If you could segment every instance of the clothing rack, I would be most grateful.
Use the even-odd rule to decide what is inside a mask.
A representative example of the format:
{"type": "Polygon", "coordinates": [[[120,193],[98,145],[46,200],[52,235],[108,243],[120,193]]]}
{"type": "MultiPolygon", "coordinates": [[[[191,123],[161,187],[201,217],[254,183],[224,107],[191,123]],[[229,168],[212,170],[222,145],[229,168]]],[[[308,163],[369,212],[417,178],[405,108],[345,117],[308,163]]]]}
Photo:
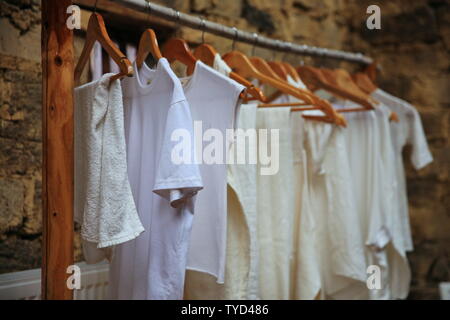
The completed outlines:
{"type": "Polygon", "coordinates": [[[276,51],[303,55],[329,58],[368,65],[374,62],[372,58],[366,56],[361,53],[356,53],[305,45],[300,45],[285,41],[271,39],[257,34],[244,31],[233,27],[229,27],[194,16],[182,13],[171,8],[169,8],[153,3],[148,0],[112,0],[112,1],[129,8],[139,11],[148,12],[148,13],[184,26],[210,33],[218,36],[260,47],[276,51]]]}
{"type": "MultiPolygon", "coordinates": [[[[72,4],[72,0],[44,0],[41,5],[42,18],[41,31],[42,82],[42,135],[43,149],[42,194],[43,235],[42,250],[42,274],[41,283],[43,299],[73,299],[73,290],[66,285],[72,282],[69,277],[76,278],[76,274],[70,266],[74,264],[74,237],[73,216],[74,194],[74,114],[73,101],[74,79],[74,58],[73,31],[67,28],[66,22],[69,15],[67,9],[72,4]]],[[[290,53],[331,58],[364,64],[371,64],[374,60],[361,54],[294,44],[271,39],[228,27],[186,14],[142,0],[112,0],[123,6],[148,12],[176,23],[234,40],[269,49],[290,53]]]]}

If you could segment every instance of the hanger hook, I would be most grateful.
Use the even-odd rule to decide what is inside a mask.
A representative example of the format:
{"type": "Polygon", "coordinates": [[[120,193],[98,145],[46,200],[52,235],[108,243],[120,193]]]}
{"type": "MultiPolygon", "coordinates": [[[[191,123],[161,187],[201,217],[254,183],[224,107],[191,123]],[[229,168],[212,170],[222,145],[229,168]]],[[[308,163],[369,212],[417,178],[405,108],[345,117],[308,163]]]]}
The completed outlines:
{"type": "Polygon", "coordinates": [[[149,1],[146,1],[147,7],[147,24],[150,24],[151,7],[151,6],[149,1]]]}
{"type": "Polygon", "coordinates": [[[236,27],[232,27],[232,28],[235,32],[235,33],[232,44],[232,51],[234,51],[235,47],[235,43],[238,38],[238,29],[236,27]]]}
{"type": "Polygon", "coordinates": [[[205,20],[204,18],[201,18],[201,22],[202,34],[201,38],[202,40],[202,44],[205,43],[204,37],[206,25],[205,20]]]}
{"type": "Polygon", "coordinates": [[[175,25],[176,23],[175,27],[177,32],[180,28],[180,13],[177,9],[174,13],[175,17],[176,15],[175,20],[175,25]]]}
{"type": "Polygon", "coordinates": [[[292,48],[292,42],[287,42],[286,41],[287,49],[284,54],[282,60],[283,61],[285,61],[288,54],[291,52],[292,48]]]}
{"type": "Polygon", "coordinates": [[[272,61],[275,61],[276,55],[276,50],[279,49],[280,41],[279,39],[276,39],[276,44],[275,48],[277,49],[273,50],[272,57],[272,61]]]}
{"type": "Polygon", "coordinates": [[[96,0],[94,6],[94,13],[98,12],[97,11],[97,4],[98,0],[96,0]]]}
{"type": "Polygon", "coordinates": [[[259,37],[258,33],[253,33],[254,41],[252,48],[251,55],[254,56],[255,56],[255,53],[256,45],[258,41],[258,37],[259,37]]]}

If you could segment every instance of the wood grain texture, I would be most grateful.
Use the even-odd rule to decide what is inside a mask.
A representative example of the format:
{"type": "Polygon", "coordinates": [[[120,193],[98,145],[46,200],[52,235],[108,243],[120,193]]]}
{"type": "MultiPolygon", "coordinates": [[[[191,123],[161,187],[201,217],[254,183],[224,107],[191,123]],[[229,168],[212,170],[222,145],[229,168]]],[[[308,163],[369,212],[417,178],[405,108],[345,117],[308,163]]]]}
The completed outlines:
{"type": "Polygon", "coordinates": [[[42,273],[42,299],[73,299],[73,292],[67,288],[66,281],[69,276],[66,272],[67,267],[73,263],[73,204],[74,180],[73,87],[73,32],[66,27],[66,9],[73,2],[69,0],[44,0],[42,4],[42,35],[41,39],[43,98],[42,110],[43,136],[43,238],[42,273]]]}

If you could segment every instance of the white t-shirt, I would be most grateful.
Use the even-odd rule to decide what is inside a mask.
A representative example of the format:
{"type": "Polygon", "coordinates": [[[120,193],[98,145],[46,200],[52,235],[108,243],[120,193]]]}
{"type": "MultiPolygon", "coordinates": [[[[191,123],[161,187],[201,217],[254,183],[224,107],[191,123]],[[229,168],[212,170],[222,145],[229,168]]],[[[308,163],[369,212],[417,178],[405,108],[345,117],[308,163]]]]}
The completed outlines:
{"type": "MultiPolygon", "coordinates": [[[[405,299],[408,293],[411,277],[411,273],[408,261],[406,255],[401,213],[397,196],[399,194],[396,170],[397,170],[394,149],[392,144],[391,129],[391,125],[389,119],[391,112],[384,104],[380,103],[374,112],[376,113],[380,133],[382,166],[382,203],[383,209],[390,218],[390,224],[391,243],[386,249],[386,257],[381,258],[386,261],[388,272],[386,290],[381,290],[383,298],[405,299]]],[[[379,252],[376,257],[380,258],[379,252]]]]}
{"type": "MultiPolygon", "coordinates": [[[[194,211],[194,196],[202,187],[202,182],[198,166],[193,159],[188,163],[175,164],[172,154],[183,141],[177,136],[173,136],[175,130],[181,130],[189,136],[193,138],[193,131],[191,113],[180,82],[171,69],[167,59],[161,58],[155,70],[150,69],[145,65],[132,77],[123,80],[128,166],[128,173],[133,194],[141,220],[146,230],[139,238],[118,246],[111,268],[111,299],[182,299],[189,241],[194,211]]],[[[194,144],[183,144],[191,155],[194,155],[194,144]]]]}
{"type": "MultiPolygon", "coordinates": [[[[382,288],[378,290],[368,290],[368,297],[372,299],[388,299],[402,297],[408,291],[410,276],[410,272],[405,253],[400,215],[396,199],[397,185],[395,162],[391,139],[389,119],[390,112],[381,102],[374,111],[344,113],[349,125],[345,130],[357,209],[362,218],[361,228],[365,239],[366,249],[366,260],[368,265],[376,264],[381,268],[382,278],[382,288]]],[[[333,105],[337,108],[346,108],[359,106],[349,101],[333,105]]]]}
{"type": "Polygon", "coordinates": [[[415,108],[405,101],[395,97],[380,89],[376,89],[372,94],[372,97],[386,105],[388,108],[397,113],[400,122],[390,122],[392,140],[394,148],[396,167],[396,173],[398,185],[398,199],[400,214],[402,218],[402,225],[406,251],[412,251],[413,247],[408,210],[408,205],[406,183],[405,173],[403,164],[402,151],[406,144],[410,144],[412,147],[411,161],[414,167],[418,170],[429,164],[433,159],[429,150],[419,114],[415,108]]]}
{"type": "Polygon", "coordinates": [[[128,179],[123,111],[122,91],[120,81],[115,81],[110,84],[110,78],[113,74],[105,74],[97,80],[74,89],[75,111],[75,140],[75,176],[74,219],[81,224],[81,236],[83,240],[83,249],[84,257],[87,263],[96,263],[106,258],[111,259],[113,246],[136,238],[144,229],[139,219],[128,179]]]}
{"type": "Polygon", "coordinates": [[[193,270],[210,274],[216,277],[218,283],[224,283],[224,277],[226,254],[227,215],[227,176],[226,153],[230,146],[226,144],[226,129],[234,128],[234,122],[239,95],[245,87],[221,74],[200,61],[197,60],[193,74],[189,77],[181,79],[184,84],[184,93],[190,106],[195,132],[198,138],[204,137],[202,142],[197,143],[196,158],[202,162],[199,166],[203,181],[204,189],[196,198],[196,209],[190,241],[189,254],[187,268],[193,270]]]}

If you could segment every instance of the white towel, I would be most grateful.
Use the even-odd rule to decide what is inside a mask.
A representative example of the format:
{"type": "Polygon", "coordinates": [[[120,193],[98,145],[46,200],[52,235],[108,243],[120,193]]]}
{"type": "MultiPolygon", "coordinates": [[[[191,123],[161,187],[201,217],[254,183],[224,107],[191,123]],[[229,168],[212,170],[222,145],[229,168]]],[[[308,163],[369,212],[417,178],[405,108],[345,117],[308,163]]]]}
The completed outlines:
{"type": "Polygon", "coordinates": [[[74,206],[75,212],[75,220],[81,224],[81,235],[84,242],[83,249],[87,263],[95,263],[108,256],[109,252],[99,251],[95,249],[110,247],[136,238],[144,229],[139,219],[129,183],[127,169],[122,94],[121,85],[119,79],[110,84],[110,74],[105,74],[98,80],[76,88],[74,93],[75,103],[75,198],[74,206]]]}

